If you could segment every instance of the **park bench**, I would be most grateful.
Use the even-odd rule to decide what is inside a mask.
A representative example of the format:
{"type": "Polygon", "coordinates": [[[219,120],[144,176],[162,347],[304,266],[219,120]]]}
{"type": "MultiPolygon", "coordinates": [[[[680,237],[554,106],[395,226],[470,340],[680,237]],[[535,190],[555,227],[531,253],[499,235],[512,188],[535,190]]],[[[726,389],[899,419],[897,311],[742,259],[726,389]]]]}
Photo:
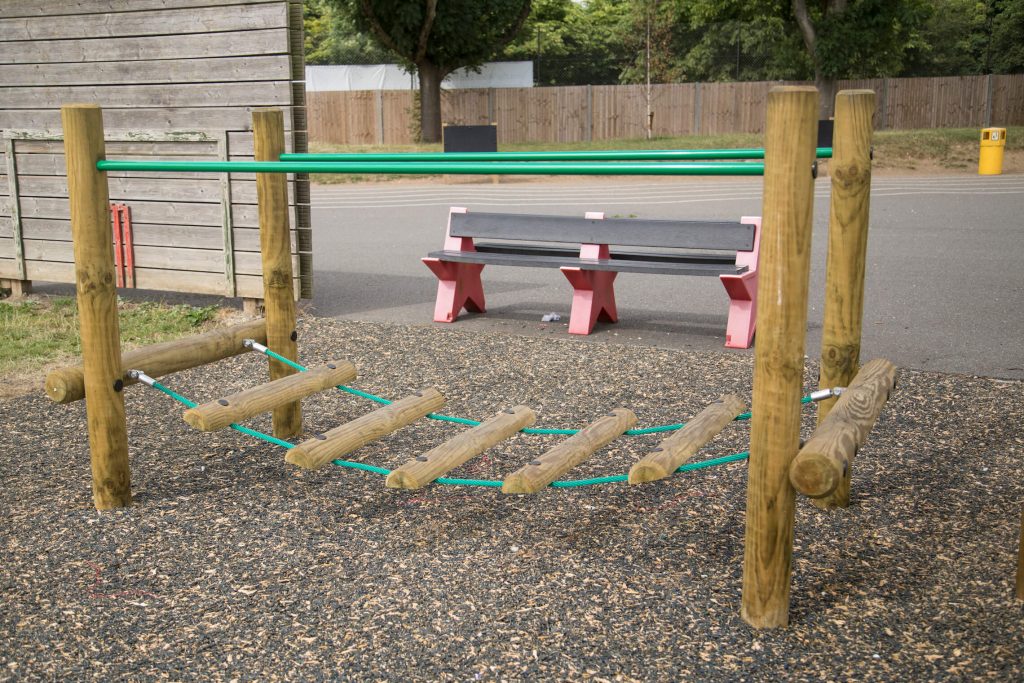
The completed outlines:
{"type": "Polygon", "coordinates": [[[572,334],[589,334],[597,321],[617,322],[613,283],[619,272],[671,275],[719,276],[730,299],[725,346],[748,349],[753,339],[755,325],[760,217],[744,217],[738,222],[707,222],[622,218],[605,218],[603,213],[588,212],[584,217],[469,212],[466,208],[454,207],[450,211],[444,247],[421,259],[439,279],[434,318],[438,322],[453,322],[463,308],[476,312],[486,311],[480,271],[487,265],[560,268],[574,289],[569,328],[572,334]],[[619,247],[639,248],[643,251],[625,251],[619,247]]]}

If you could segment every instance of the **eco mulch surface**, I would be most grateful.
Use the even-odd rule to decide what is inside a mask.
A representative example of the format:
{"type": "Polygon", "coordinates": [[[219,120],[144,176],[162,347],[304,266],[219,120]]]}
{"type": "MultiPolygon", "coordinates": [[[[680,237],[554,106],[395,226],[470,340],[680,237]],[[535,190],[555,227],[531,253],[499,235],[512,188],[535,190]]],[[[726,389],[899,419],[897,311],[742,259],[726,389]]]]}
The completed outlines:
{"type": "MultiPolygon", "coordinates": [[[[1020,680],[1024,674],[1024,604],[1012,597],[1021,509],[1024,397],[1021,383],[902,370],[897,388],[855,464],[852,506],[825,513],[798,499],[789,628],[756,632],[739,619],[746,476],[745,462],[681,474],[643,486],[612,484],[508,497],[493,489],[435,485],[413,493],[386,489],[380,475],[332,466],[310,473],[284,464],[282,449],[230,431],[205,434],[188,429],[170,398],[141,386],[126,390],[135,502],[130,509],[98,513],[92,507],[84,405],[57,406],[40,394],[0,402],[0,506],[4,555],[0,568],[0,680],[70,680],[777,680],[1020,680]]],[[[537,409],[539,426],[580,426],[618,405],[632,408],[645,426],[682,421],[726,391],[750,398],[753,357],[737,353],[698,354],[638,347],[306,318],[300,325],[300,348],[307,364],[347,356],[361,369],[355,386],[393,399],[435,385],[449,398],[445,413],[480,418],[521,403],[537,409]]],[[[208,400],[265,380],[265,359],[253,353],[166,378],[166,383],[196,400],[208,400]]],[[[424,419],[353,454],[357,460],[392,468],[447,439],[463,427],[424,419]]],[[[498,479],[530,461],[561,437],[519,436],[454,471],[452,477],[498,479]]],[[[572,478],[620,474],[659,441],[658,434],[620,439],[572,472],[572,478]]],[[[307,429],[323,431],[376,407],[361,398],[332,391],[304,401],[307,429]]],[[[699,455],[703,458],[743,451],[750,423],[735,423],[699,455]]],[[[817,369],[809,360],[804,389],[812,389],[817,369]]],[[[805,409],[804,435],[812,430],[814,408],[805,409]]],[[[251,426],[270,429],[263,416],[251,426]]]]}

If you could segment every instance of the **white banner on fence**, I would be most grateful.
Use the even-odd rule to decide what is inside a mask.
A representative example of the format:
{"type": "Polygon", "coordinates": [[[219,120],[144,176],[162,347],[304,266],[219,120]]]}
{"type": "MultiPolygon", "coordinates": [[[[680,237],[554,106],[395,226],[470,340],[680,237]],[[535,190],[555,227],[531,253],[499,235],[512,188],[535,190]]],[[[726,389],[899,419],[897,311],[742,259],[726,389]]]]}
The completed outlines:
{"type": "MultiPolygon", "coordinates": [[[[306,91],[400,90],[418,89],[418,78],[399,65],[389,64],[374,65],[334,65],[306,66],[306,91]]],[[[467,69],[461,69],[448,76],[443,82],[443,87],[450,89],[533,87],[533,63],[529,61],[515,62],[495,62],[482,65],[478,73],[467,69]]]]}

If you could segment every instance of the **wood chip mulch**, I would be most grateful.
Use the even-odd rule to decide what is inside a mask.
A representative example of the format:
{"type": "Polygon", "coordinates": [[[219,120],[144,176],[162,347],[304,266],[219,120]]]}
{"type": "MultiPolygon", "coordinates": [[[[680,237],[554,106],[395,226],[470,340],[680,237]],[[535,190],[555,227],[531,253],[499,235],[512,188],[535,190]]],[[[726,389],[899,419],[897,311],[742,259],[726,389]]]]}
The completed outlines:
{"type": "MultiPolygon", "coordinates": [[[[414,492],[387,490],[380,475],[331,466],[309,473],[284,464],[282,449],[227,430],[209,435],[193,431],[180,419],[181,405],[144,386],[126,390],[135,506],[98,514],[92,506],[84,403],[58,407],[40,394],[0,402],[0,680],[641,680],[1021,680],[1024,676],[1024,604],[1013,597],[1024,471],[1024,386],[1018,382],[901,370],[898,387],[855,464],[852,507],[828,514],[798,499],[790,627],[756,632],[739,618],[746,470],[744,462],[674,476],[669,480],[635,487],[615,484],[508,497],[494,489],[436,486],[414,492]]],[[[519,403],[539,411],[538,426],[581,426],[617,405],[632,408],[643,426],[683,421],[724,392],[750,399],[753,358],[743,354],[706,354],[540,338],[306,318],[299,327],[303,361],[349,358],[361,370],[356,387],[394,399],[433,385],[449,398],[445,413],[480,419],[519,403]]],[[[204,402],[266,380],[265,359],[251,354],[166,378],[170,387],[204,402]]],[[[424,419],[353,454],[353,459],[392,468],[442,442],[462,427],[424,419]]],[[[519,435],[451,473],[455,477],[501,479],[561,438],[519,435]]],[[[618,440],[572,472],[572,479],[622,473],[660,440],[657,434],[618,440]]],[[[376,407],[363,399],[332,391],[304,401],[307,429],[323,431],[376,407]]],[[[734,423],[700,457],[745,451],[750,423],[734,423]]],[[[814,389],[817,367],[809,360],[804,387],[814,389]]],[[[812,430],[814,408],[806,408],[803,435],[812,430]]],[[[250,424],[269,431],[267,417],[250,424]]]]}

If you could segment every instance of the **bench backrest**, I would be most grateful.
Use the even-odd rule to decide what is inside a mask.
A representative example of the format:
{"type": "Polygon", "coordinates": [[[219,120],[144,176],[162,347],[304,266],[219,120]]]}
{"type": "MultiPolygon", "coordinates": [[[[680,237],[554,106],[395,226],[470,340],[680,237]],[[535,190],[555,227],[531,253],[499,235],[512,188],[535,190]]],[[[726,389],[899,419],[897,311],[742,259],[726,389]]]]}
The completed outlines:
{"type": "Polygon", "coordinates": [[[732,251],[752,251],[755,246],[756,225],[737,222],[719,221],[687,221],[623,218],[597,219],[566,216],[472,212],[459,213],[453,210],[450,215],[449,236],[455,238],[480,238],[569,243],[732,251]]]}

